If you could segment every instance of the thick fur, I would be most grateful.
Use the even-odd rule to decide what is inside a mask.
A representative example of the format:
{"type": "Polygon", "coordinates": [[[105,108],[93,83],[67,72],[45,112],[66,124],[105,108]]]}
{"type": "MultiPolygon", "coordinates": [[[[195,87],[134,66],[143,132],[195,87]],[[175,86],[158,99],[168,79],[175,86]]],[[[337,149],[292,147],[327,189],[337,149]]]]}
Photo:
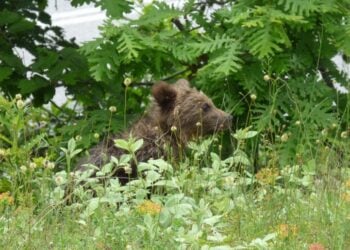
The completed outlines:
{"type": "MultiPolygon", "coordinates": [[[[100,166],[109,161],[110,156],[119,157],[126,152],[114,146],[114,139],[119,138],[127,139],[131,136],[137,139],[143,138],[144,143],[140,150],[136,153],[136,157],[139,162],[147,161],[149,158],[169,157],[169,154],[176,159],[180,152],[186,145],[188,141],[199,136],[205,136],[231,127],[232,116],[217,108],[209,98],[204,94],[191,87],[188,81],[184,79],[181,79],[174,84],[169,84],[164,82],[160,82],[154,85],[152,89],[153,100],[147,112],[130,129],[119,136],[114,136],[106,141],[104,140],[90,150],[90,157],[79,164],[89,163],[100,166]]],[[[131,178],[137,177],[137,173],[136,164],[132,164],[132,171],[131,175],[127,175],[123,169],[118,169],[115,174],[123,185],[131,178]]],[[[82,165],[77,169],[84,170],[82,165]]]]}

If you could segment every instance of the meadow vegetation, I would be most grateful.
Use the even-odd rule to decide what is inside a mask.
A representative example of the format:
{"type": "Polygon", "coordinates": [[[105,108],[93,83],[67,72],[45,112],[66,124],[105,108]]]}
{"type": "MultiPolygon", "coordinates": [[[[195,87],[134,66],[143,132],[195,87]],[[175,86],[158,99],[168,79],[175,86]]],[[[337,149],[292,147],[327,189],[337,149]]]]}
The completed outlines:
{"type": "Polygon", "coordinates": [[[151,4],[125,0],[72,0],[72,6],[90,2],[106,10],[108,18],[101,28],[101,37],[80,46],[63,38],[60,28],[50,26],[50,18],[45,12],[46,1],[16,1],[4,0],[0,5],[0,249],[221,249],[350,249],[350,93],[341,93],[334,88],[335,82],[350,90],[348,75],[337,68],[332,58],[338,55],[346,64],[350,55],[350,2],[346,0],[298,0],[186,1],[182,7],[175,8],[165,1],[155,1],[151,4]],[[212,98],[216,105],[234,116],[234,127],[228,131],[192,141],[183,156],[176,160],[153,159],[138,163],[139,178],[122,185],[111,175],[114,168],[130,168],[130,163],[143,142],[133,138],[115,141],[115,146],[128,150],[119,158],[112,157],[110,162],[100,168],[89,164],[90,171],[76,172],[76,163],[93,144],[129,126],[148,104],[149,86],[159,79],[173,81],[182,77],[191,79],[191,83],[212,98]],[[70,99],[60,108],[51,101],[56,86],[65,86],[70,99]],[[15,49],[25,49],[35,57],[30,65],[24,65],[15,49]],[[139,9],[140,16],[133,20],[124,15],[139,9]]]}

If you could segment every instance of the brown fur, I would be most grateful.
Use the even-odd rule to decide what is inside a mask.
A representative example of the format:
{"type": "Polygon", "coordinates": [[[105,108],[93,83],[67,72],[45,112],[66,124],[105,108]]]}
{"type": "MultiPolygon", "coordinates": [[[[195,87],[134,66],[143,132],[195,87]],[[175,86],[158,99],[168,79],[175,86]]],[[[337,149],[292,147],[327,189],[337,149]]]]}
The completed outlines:
{"type": "MultiPolygon", "coordinates": [[[[169,84],[164,82],[160,82],[154,85],[152,89],[153,100],[148,110],[143,117],[139,120],[127,131],[122,134],[119,138],[127,139],[131,136],[137,139],[141,138],[145,141],[142,147],[136,154],[136,157],[139,162],[146,161],[151,158],[158,158],[162,156],[169,157],[166,147],[168,145],[174,158],[178,157],[179,151],[185,147],[188,141],[199,136],[212,134],[218,131],[230,128],[232,119],[232,116],[217,108],[209,98],[204,94],[191,87],[187,80],[182,79],[173,84],[169,84]]],[[[114,146],[114,139],[118,137],[113,137],[106,142],[105,140],[90,150],[90,158],[86,162],[99,166],[109,161],[110,156],[119,157],[126,152],[114,146]]],[[[135,178],[137,174],[136,164],[132,164],[132,172],[129,177],[122,168],[116,171],[116,175],[124,185],[131,178],[135,178]]],[[[79,168],[84,170],[84,167],[79,168]]]]}

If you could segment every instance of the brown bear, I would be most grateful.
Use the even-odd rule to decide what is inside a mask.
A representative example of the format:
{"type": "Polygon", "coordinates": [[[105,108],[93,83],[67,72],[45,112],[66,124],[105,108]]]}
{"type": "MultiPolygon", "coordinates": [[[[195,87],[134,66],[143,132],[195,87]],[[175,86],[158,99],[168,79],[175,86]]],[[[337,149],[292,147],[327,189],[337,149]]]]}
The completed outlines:
{"type": "MultiPolygon", "coordinates": [[[[119,136],[113,136],[106,140],[101,142],[90,150],[90,158],[84,161],[98,166],[102,165],[110,160],[110,156],[119,157],[127,152],[121,149],[116,147],[114,141],[117,138],[127,139],[130,137],[137,139],[143,138],[143,145],[136,153],[136,157],[139,163],[145,161],[151,158],[155,159],[164,156],[165,158],[172,157],[176,159],[184,148],[189,140],[201,136],[212,134],[218,131],[231,128],[232,119],[231,115],[215,107],[212,101],[203,93],[191,87],[188,81],[184,79],[180,79],[174,84],[169,84],[165,82],[159,82],[152,87],[152,94],[153,98],[150,106],[142,118],[137,121],[130,129],[119,136]]],[[[119,178],[121,184],[125,184],[131,179],[137,178],[137,167],[135,163],[131,167],[131,174],[126,174],[124,169],[120,168],[115,171],[115,176],[119,178]]],[[[84,166],[79,168],[83,170],[84,166]]]]}

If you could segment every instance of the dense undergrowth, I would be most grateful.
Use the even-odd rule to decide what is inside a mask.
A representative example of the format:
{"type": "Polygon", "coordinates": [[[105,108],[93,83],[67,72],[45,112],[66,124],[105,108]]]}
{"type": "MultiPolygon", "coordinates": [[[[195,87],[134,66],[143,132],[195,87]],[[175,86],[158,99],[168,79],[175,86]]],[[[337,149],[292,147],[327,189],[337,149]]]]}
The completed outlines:
{"type": "Polygon", "coordinates": [[[75,160],[81,156],[81,135],[68,140],[54,135],[54,123],[50,121],[51,113],[33,107],[18,95],[12,100],[0,98],[1,140],[0,159],[1,163],[0,228],[0,240],[4,249],[240,249],[347,249],[350,245],[350,193],[349,144],[348,131],[340,131],[338,123],[319,131],[318,139],[309,138],[308,144],[318,144],[304,155],[287,156],[291,163],[283,165],[285,151],[282,147],[294,136],[281,134],[272,143],[263,131],[259,133],[252,128],[239,129],[229,134],[217,135],[190,143],[186,157],[172,165],[160,158],[139,163],[140,178],[130,182],[125,186],[120,186],[118,180],[108,177],[113,167],[128,167],[133,154],[140,145],[141,141],[118,142],[116,146],[127,146],[131,151],[119,159],[113,158],[110,163],[102,167],[95,177],[90,177],[89,171],[83,173],[73,172],[75,160]],[[232,143],[231,150],[221,143],[227,136],[232,143]],[[251,154],[252,144],[259,144],[258,155],[251,154]],[[254,167],[254,157],[258,157],[258,165],[254,167]]]}

